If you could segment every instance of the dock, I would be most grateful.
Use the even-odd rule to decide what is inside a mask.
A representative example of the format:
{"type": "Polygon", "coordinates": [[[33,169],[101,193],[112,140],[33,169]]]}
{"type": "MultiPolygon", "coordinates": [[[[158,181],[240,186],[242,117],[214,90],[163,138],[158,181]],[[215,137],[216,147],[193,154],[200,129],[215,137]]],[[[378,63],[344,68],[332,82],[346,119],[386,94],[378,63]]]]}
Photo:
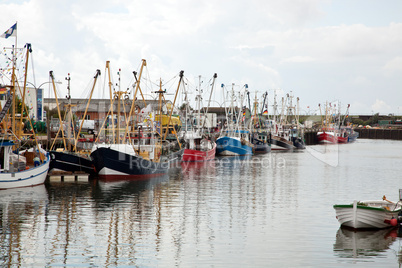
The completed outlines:
{"type": "Polygon", "coordinates": [[[47,181],[50,182],[88,182],[89,180],[89,174],[82,172],[76,172],[58,171],[53,171],[48,173],[47,177],[47,181]]]}

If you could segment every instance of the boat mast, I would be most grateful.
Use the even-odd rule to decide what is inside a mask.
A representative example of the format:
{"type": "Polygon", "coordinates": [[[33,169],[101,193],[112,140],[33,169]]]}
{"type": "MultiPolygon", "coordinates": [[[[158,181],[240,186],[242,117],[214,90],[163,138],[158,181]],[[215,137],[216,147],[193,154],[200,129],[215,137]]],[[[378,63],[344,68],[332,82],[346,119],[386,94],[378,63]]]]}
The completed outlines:
{"type": "Polygon", "coordinates": [[[120,74],[121,70],[120,68],[117,74],[118,74],[118,91],[114,93],[118,95],[115,95],[115,99],[118,101],[117,106],[117,130],[116,134],[117,138],[117,144],[120,144],[120,123],[121,103],[121,78],[120,74]]]}
{"type": "MultiPolygon", "coordinates": [[[[64,106],[67,108],[68,118],[68,126],[71,126],[71,131],[69,130],[67,133],[67,141],[71,139],[71,132],[73,134],[72,140],[74,140],[79,137],[79,132],[76,136],[75,131],[75,126],[72,111],[72,107],[76,105],[72,105],[71,101],[70,86],[70,82],[71,78],[70,77],[70,73],[68,73],[68,76],[64,79],[67,80],[67,92],[66,99],[68,100],[68,104],[64,106]]],[[[71,151],[71,142],[68,142],[68,151],[71,151]]],[[[77,151],[76,148],[74,148],[72,149],[76,152],[77,151]]]]}
{"type": "Polygon", "coordinates": [[[234,104],[234,100],[235,96],[234,89],[234,83],[232,83],[231,99],[231,103],[230,108],[231,109],[230,116],[231,116],[230,121],[230,130],[233,131],[235,127],[234,122],[234,111],[235,113],[234,104]]]}
{"type": "Polygon", "coordinates": [[[201,75],[199,75],[199,85],[198,90],[196,88],[196,91],[198,91],[198,94],[197,93],[196,98],[197,108],[196,108],[198,111],[196,130],[201,132],[201,103],[202,99],[201,92],[202,94],[201,83],[202,83],[201,79],[201,75]]]}
{"type": "Polygon", "coordinates": [[[294,116],[295,114],[294,109],[295,109],[293,105],[293,97],[294,97],[292,93],[292,91],[291,90],[289,95],[288,93],[289,98],[288,103],[289,103],[287,109],[287,114],[286,121],[287,119],[286,123],[288,123],[292,124],[292,120],[294,120],[294,116]]]}
{"type": "MultiPolygon", "coordinates": [[[[208,111],[210,104],[212,96],[212,94],[214,87],[215,81],[217,77],[217,76],[216,72],[213,76],[213,82],[212,80],[211,90],[210,94],[207,108],[205,112],[205,117],[208,113],[208,111]]],[[[205,126],[205,124],[206,120],[204,120],[203,125],[203,129],[205,126]]]]}
{"type": "MultiPolygon", "coordinates": [[[[24,110],[26,112],[27,118],[30,124],[35,142],[40,155],[40,159],[44,161],[44,155],[40,152],[39,147],[39,145],[36,136],[32,123],[31,119],[30,121],[29,111],[25,104],[25,97],[27,82],[27,77],[28,63],[29,55],[32,51],[31,46],[32,45],[28,43],[24,46],[27,50],[25,68],[24,85],[23,89],[23,93],[19,93],[23,96],[21,100],[22,104],[21,105],[21,110],[20,123],[17,130],[17,135],[18,139],[20,139],[22,135],[23,132],[22,127],[22,122],[24,110]]],[[[19,82],[15,80],[15,82],[17,82],[18,83],[19,82]]],[[[13,100],[15,99],[14,97],[13,100]]]]}
{"type": "Polygon", "coordinates": [[[254,108],[254,115],[253,126],[254,128],[255,122],[259,122],[260,120],[260,119],[257,112],[258,107],[257,92],[255,92],[255,98],[254,105],[253,110],[254,108]]]}
{"type": "MultiPolygon", "coordinates": [[[[180,77],[178,85],[176,91],[174,100],[170,114],[168,118],[167,130],[164,136],[164,139],[166,139],[170,125],[171,119],[175,104],[179,90],[181,83],[183,79],[184,70],[180,71],[179,77],[180,77]]],[[[181,149],[181,144],[178,140],[176,130],[175,133],[180,149],[181,149]]]]}
{"type": "Polygon", "coordinates": [[[342,125],[345,125],[345,121],[347,117],[348,119],[349,114],[349,110],[350,104],[348,104],[347,107],[344,117],[342,121],[342,125]]]}
{"type": "MultiPolygon", "coordinates": [[[[227,109],[226,104],[225,106],[226,100],[225,88],[224,84],[221,84],[221,87],[223,91],[223,101],[225,102],[223,102],[225,110],[226,122],[226,127],[228,130],[229,123],[229,119],[228,114],[230,111],[231,110],[227,109]]],[[[223,124],[222,128],[223,130],[223,126],[224,126],[223,124]]],[[[228,92],[227,94],[229,94],[228,92]]],[[[221,132],[222,134],[222,131],[221,132]]]]}
{"type": "MultiPolygon", "coordinates": [[[[112,126],[112,136],[113,144],[115,141],[115,137],[114,128],[115,130],[114,123],[114,110],[113,112],[114,106],[114,100],[112,92],[112,86],[110,70],[110,61],[106,61],[106,68],[108,72],[108,76],[109,82],[108,82],[110,98],[110,107],[112,126]]],[[[108,120],[107,116],[106,118],[106,122],[108,120]]]]}
{"type": "Polygon", "coordinates": [[[282,98],[282,102],[281,111],[280,124],[283,125],[285,121],[285,116],[284,112],[285,106],[285,100],[283,96],[282,98]]]}
{"type": "Polygon", "coordinates": [[[58,134],[61,130],[62,136],[62,138],[65,150],[67,148],[65,139],[64,130],[64,126],[60,111],[60,106],[58,100],[55,83],[54,80],[53,71],[49,71],[49,75],[51,79],[55,96],[55,97],[57,108],[59,119],[60,126],[52,145],[51,148],[52,149],[57,139],[58,134]]]}
{"type": "Polygon", "coordinates": [[[16,81],[15,66],[16,57],[17,41],[17,35],[15,35],[15,45],[12,46],[12,86],[11,90],[12,104],[12,115],[11,120],[12,118],[12,123],[11,128],[14,133],[15,130],[15,119],[16,101],[16,94],[15,85],[16,81]]]}
{"type": "MultiPolygon", "coordinates": [[[[26,52],[25,71],[24,78],[24,83],[21,101],[21,113],[19,122],[17,130],[17,137],[20,139],[22,137],[23,131],[22,127],[23,123],[23,116],[25,108],[25,98],[27,81],[28,67],[29,54],[32,50],[31,49],[31,44],[27,43],[25,47],[26,47],[27,51],[26,52]]],[[[27,117],[29,120],[29,111],[27,111],[27,117]]]]}
{"type": "Polygon", "coordinates": [[[268,111],[268,105],[264,104],[266,103],[266,100],[268,96],[268,92],[265,92],[263,95],[264,97],[261,109],[260,116],[260,128],[262,128],[263,124],[262,120],[262,116],[264,112],[264,108],[267,108],[267,113],[268,111]]]}
{"type": "MultiPolygon", "coordinates": [[[[143,69],[146,65],[146,60],[144,59],[142,59],[142,64],[141,66],[139,76],[137,81],[136,72],[133,72],[136,80],[136,85],[133,97],[133,99],[129,114],[128,118],[130,119],[133,114],[135,110],[135,103],[138,90],[139,90],[146,108],[146,103],[140,87],[140,82],[142,77],[143,71],[143,69]]],[[[128,129],[129,127],[127,123],[125,131],[125,137],[127,136],[129,131],[128,129]]]]}
{"type": "MultiPolygon", "coordinates": [[[[242,136],[240,132],[241,128],[241,123],[240,125],[241,120],[240,119],[242,115],[242,107],[244,99],[245,96],[239,91],[239,101],[238,105],[239,105],[237,118],[236,119],[236,126],[238,131],[238,135],[241,139],[241,135],[242,136]]],[[[245,84],[246,92],[249,85],[245,84]]],[[[242,128],[243,130],[245,127],[245,125],[243,121],[242,128]]]]}
{"type": "Polygon", "coordinates": [[[273,116],[273,121],[275,122],[277,121],[276,114],[277,110],[277,106],[276,95],[277,97],[276,92],[276,90],[274,90],[274,105],[273,107],[274,109],[273,113],[274,111],[273,116]]]}
{"type": "Polygon", "coordinates": [[[162,153],[163,134],[162,119],[162,100],[164,91],[163,93],[162,88],[162,81],[160,77],[159,89],[160,90],[155,93],[158,93],[159,105],[159,117],[160,135],[161,153],[162,153]]]}
{"type": "MultiPolygon", "coordinates": [[[[184,132],[187,133],[188,131],[188,115],[190,112],[188,99],[188,95],[187,91],[185,87],[183,87],[184,91],[184,96],[185,112],[185,127],[184,132]]],[[[192,131],[192,127],[191,125],[191,129],[192,131]]]]}
{"type": "MultiPolygon", "coordinates": [[[[86,107],[84,114],[82,118],[82,119],[78,133],[81,133],[82,127],[88,110],[89,106],[93,93],[96,83],[97,79],[100,74],[100,69],[96,70],[96,73],[94,77],[94,82],[91,91],[86,107]]],[[[78,139],[75,139],[75,143],[74,146],[76,149],[77,145],[78,139]]]]}
{"type": "MultiPolygon", "coordinates": [[[[117,122],[117,129],[113,129],[113,132],[116,131],[117,144],[120,144],[121,140],[120,130],[121,128],[121,118],[120,120],[121,112],[121,105],[122,97],[123,95],[127,95],[129,93],[126,91],[121,91],[120,74],[121,70],[120,68],[117,74],[118,74],[118,82],[117,87],[118,85],[118,90],[114,92],[114,100],[118,101],[117,102],[117,116],[116,114],[117,122]]],[[[114,142],[116,142],[115,139],[114,142]]]]}

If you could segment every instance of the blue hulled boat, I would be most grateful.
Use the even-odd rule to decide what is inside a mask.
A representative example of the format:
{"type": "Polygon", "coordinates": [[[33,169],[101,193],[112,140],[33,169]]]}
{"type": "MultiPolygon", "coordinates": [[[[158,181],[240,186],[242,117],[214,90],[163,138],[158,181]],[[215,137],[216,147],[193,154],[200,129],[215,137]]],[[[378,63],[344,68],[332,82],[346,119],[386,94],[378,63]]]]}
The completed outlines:
{"type": "MultiPolygon", "coordinates": [[[[226,121],[223,126],[222,130],[219,137],[216,141],[216,154],[223,156],[238,156],[253,155],[253,145],[250,141],[250,131],[246,127],[244,113],[241,109],[235,106],[234,100],[236,99],[234,89],[234,84],[232,84],[231,92],[230,93],[231,105],[225,110],[226,114],[226,121]]],[[[243,95],[241,95],[239,104],[241,105],[243,101],[243,95]]],[[[245,85],[245,89],[249,86],[245,85]]],[[[224,86],[222,83],[222,89],[224,86]]]]}
{"type": "Polygon", "coordinates": [[[227,156],[233,156],[252,155],[253,153],[253,147],[251,143],[244,139],[237,137],[221,136],[223,137],[219,137],[216,141],[216,152],[218,155],[227,156]]]}

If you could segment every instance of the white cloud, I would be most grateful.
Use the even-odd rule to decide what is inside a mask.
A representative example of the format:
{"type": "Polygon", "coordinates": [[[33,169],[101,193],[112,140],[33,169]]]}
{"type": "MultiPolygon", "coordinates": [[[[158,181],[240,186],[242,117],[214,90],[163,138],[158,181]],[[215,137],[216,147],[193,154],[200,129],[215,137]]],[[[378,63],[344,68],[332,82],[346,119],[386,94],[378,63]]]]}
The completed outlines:
{"type": "MultiPolygon", "coordinates": [[[[169,0],[156,2],[121,0],[77,1],[30,0],[16,4],[0,4],[1,15],[0,23],[6,31],[17,19],[19,43],[32,42],[34,52],[36,83],[47,81],[49,70],[53,70],[57,76],[64,77],[68,72],[72,74],[72,90],[73,97],[81,94],[96,69],[104,70],[105,62],[110,59],[115,81],[118,68],[122,68],[122,85],[128,86],[133,77],[131,72],[138,68],[143,58],[147,60],[149,72],[153,80],[162,79],[167,80],[183,69],[186,76],[196,77],[200,74],[206,76],[218,72],[218,83],[248,83],[250,87],[263,91],[281,87],[285,93],[293,89],[303,101],[313,106],[328,99],[342,99],[349,104],[358,101],[366,103],[360,107],[370,107],[371,100],[367,97],[383,92],[384,109],[398,106],[397,100],[402,98],[402,93],[399,88],[402,83],[401,69],[402,61],[400,50],[402,46],[402,19],[395,11],[401,6],[397,1],[389,3],[388,14],[376,13],[377,3],[368,3],[365,10],[377,16],[363,16],[358,5],[348,3],[348,12],[337,13],[345,7],[343,2],[310,0],[296,1],[287,0],[283,1],[264,0],[234,1],[225,0],[214,2],[169,0]]],[[[14,40],[0,40],[0,47],[10,46],[14,40]]]]}
{"type": "Polygon", "coordinates": [[[350,106],[349,113],[353,115],[371,114],[370,107],[370,106],[366,104],[359,101],[354,101],[350,106]]]}
{"type": "Polygon", "coordinates": [[[388,61],[383,68],[386,73],[386,75],[391,75],[396,74],[401,75],[402,73],[402,56],[400,56],[393,58],[394,59],[388,61]]]}
{"type": "Polygon", "coordinates": [[[374,113],[378,113],[383,114],[390,110],[392,108],[382,100],[376,99],[375,103],[372,106],[371,104],[371,108],[374,113]]]}

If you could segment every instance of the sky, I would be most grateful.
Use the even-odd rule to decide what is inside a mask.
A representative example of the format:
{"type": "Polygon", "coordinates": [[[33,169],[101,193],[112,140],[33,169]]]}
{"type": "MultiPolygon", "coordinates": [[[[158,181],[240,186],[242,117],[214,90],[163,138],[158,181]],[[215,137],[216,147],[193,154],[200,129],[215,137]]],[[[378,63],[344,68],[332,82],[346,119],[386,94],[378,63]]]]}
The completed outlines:
{"type": "MultiPolygon", "coordinates": [[[[129,0],[64,1],[42,0],[0,0],[0,35],[17,22],[18,47],[31,42],[32,52],[28,81],[36,86],[45,88],[45,97],[49,96],[49,70],[53,71],[59,92],[64,97],[67,91],[66,75],[70,73],[72,98],[86,97],[91,88],[96,70],[101,70],[101,77],[97,83],[95,98],[106,96],[107,78],[105,71],[106,61],[110,61],[113,84],[118,80],[117,73],[120,69],[120,86],[123,90],[133,86],[133,71],[139,71],[143,58],[147,62],[145,79],[151,88],[162,81],[164,87],[176,79],[180,71],[184,71],[186,84],[190,91],[197,87],[201,75],[202,87],[208,87],[214,72],[217,76],[211,106],[223,105],[222,83],[227,90],[233,83],[238,90],[247,84],[250,93],[261,101],[263,92],[268,92],[268,101],[271,106],[275,92],[279,99],[289,93],[300,99],[300,114],[320,113],[318,104],[335,101],[341,103],[343,112],[350,103],[350,114],[402,114],[402,0],[379,1],[375,0],[281,0],[218,0],[214,1],[176,0],[159,1],[129,0]]],[[[11,37],[7,39],[0,38],[0,48],[11,47],[15,42],[15,38],[11,37]]],[[[5,68],[6,64],[4,49],[0,57],[0,68],[5,68]]],[[[204,101],[210,97],[204,91],[204,101]]],[[[195,99],[195,92],[188,97],[195,99]]],[[[170,84],[169,93],[175,87],[170,84]]]]}

